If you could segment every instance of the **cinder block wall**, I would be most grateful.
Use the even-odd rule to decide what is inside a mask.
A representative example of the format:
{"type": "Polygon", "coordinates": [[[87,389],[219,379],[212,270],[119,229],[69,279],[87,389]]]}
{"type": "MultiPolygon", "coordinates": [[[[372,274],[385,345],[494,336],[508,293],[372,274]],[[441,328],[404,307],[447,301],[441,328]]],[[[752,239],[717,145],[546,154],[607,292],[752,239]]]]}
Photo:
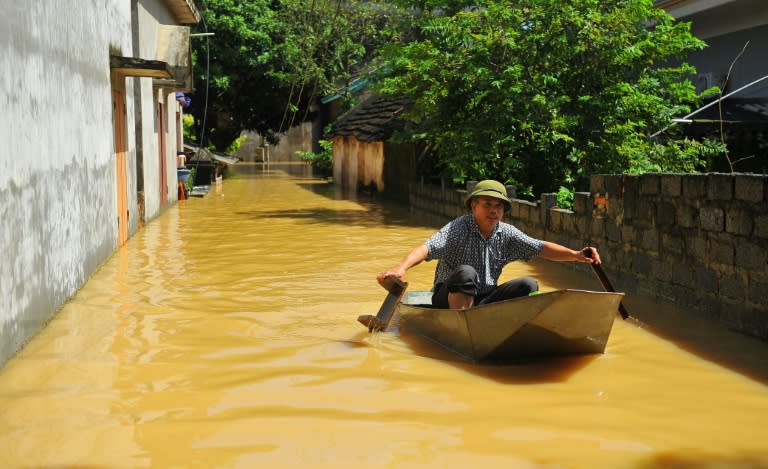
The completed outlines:
{"type": "MultiPolygon", "coordinates": [[[[515,199],[506,219],[533,236],[572,247],[595,245],[600,249],[605,269],[617,289],[665,303],[670,303],[722,321],[725,326],[768,341],[768,176],[736,174],[646,174],[641,176],[619,175],[596,175],[591,177],[590,192],[576,193],[572,211],[557,208],[555,194],[542,194],[537,203],[515,199]]],[[[467,212],[462,203],[467,191],[412,184],[410,192],[411,208],[449,219],[467,212]]]]}

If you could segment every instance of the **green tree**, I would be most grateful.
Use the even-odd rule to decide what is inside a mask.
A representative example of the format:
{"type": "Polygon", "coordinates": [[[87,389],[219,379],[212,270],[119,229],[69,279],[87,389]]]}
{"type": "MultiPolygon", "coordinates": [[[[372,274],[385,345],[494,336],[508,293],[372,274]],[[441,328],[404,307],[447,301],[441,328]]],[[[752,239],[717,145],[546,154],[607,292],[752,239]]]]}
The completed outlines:
{"type": "Polygon", "coordinates": [[[378,86],[382,93],[408,97],[414,102],[409,118],[423,126],[416,138],[426,141],[438,154],[447,174],[457,182],[488,177],[498,177],[534,193],[584,186],[590,174],[601,172],[635,172],[694,169],[704,161],[710,146],[701,142],[655,141],[648,136],[668,124],[673,117],[686,114],[699,98],[688,78],[695,70],[682,61],[687,51],[703,48],[705,44],[690,33],[689,24],[677,22],[663,10],[654,8],[652,0],[548,0],[486,1],[469,8],[464,2],[413,1],[399,0],[415,9],[413,41],[390,45],[381,51],[388,65],[378,86]]]}
{"type": "Polygon", "coordinates": [[[196,27],[196,32],[210,32],[215,36],[195,40],[193,47],[197,93],[193,102],[195,118],[201,126],[206,105],[205,91],[208,97],[206,132],[217,148],[224,148],[244,130],[255,130],[275,143],[277,134],[312,117],[318,97],[335,91],[360,73],[378,44],[388,40],[385,36],[387,22],[393,18],[393,10],[382,3],[359,0],[247,0],[207,0],[203,13],[204,21],[196,27]]]}

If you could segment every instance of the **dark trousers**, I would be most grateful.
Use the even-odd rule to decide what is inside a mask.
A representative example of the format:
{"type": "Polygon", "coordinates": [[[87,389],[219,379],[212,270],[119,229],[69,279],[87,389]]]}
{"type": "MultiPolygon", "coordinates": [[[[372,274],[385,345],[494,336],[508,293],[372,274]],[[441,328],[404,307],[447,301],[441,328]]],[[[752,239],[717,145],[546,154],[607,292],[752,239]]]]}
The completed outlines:
{"type": "Polygon", "coordinates": [[[482,295],[478,295],[479,283],[479,276],[473,267],[466,265],[460,265],[444,283],[438,283],[433,290],[432,305],[437,308],[448,308],[448,293],[463,293],[474,297],[474,306],[496,302],[527,295],[538,290],[538,284],[536,280],[530,277],[523,277],[508,281],[496,287],[490,292],[482,295]]]}

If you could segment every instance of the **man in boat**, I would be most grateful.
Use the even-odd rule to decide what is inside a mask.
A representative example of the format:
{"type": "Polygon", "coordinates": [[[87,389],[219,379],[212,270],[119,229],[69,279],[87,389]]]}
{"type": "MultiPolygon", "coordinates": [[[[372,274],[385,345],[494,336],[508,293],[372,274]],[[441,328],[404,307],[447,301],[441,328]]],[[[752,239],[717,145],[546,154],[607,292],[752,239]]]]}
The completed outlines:
{"type": "Polygon", "coordinates": [[[600,257],[596,248],[588,247],[581,250],[573,250],[555,243],[532,238],[514,226],[502,221],[505,212],[510,209],[511,203],[504,185],[494,180],[485,180],[478,183],[464,201],[471,213],[456,218],[435,233],[422,244],[412,249],[401,262],[376,276],[379,283],[383,283],[385,278],[392,275],[404,281],[407,270],[425,261],[438,259],[434,280],[432,303],[436,308],[466,309],[476,305],[495,302],[528,295],[539,290],[537,281],[530,277],[517,278],[498,285],[498,280],[505,265],[516,260],[529,260],[537,256],[554,261],[571,261],[600,264],[600,257]]]}

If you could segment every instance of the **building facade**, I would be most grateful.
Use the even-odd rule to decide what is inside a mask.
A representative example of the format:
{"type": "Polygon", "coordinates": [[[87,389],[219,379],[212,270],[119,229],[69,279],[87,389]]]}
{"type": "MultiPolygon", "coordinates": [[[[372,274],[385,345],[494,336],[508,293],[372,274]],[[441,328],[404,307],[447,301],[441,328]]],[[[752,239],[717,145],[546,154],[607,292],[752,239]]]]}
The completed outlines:
{"type": "Polygon", "coordinates": [[[181,109],[174,92],[190,88],[189,32],[184,26],[198,22],[201,14],[191,0],[70,0],[27,2],[0,0],[0,129],[4,150],[0,154],[0,248],[6,258],[0,265],[0,365],[4,364],[87,280],[93,271],[146,222],[176,200],[176,150],[180,142],[181,109]]]}

